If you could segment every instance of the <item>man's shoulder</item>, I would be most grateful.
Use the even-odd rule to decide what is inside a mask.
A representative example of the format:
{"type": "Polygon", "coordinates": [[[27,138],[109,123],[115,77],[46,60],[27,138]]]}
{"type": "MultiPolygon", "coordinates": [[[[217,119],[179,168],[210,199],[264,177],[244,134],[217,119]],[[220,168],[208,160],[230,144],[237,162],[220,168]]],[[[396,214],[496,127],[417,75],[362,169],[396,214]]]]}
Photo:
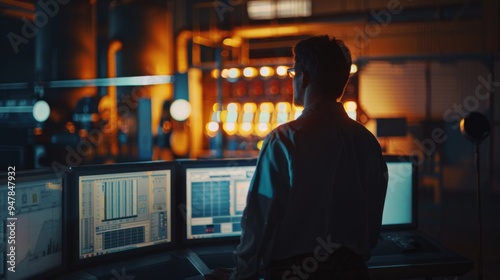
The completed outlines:
{"type": "Polygon", "coordinates": [[[295,133],[296,129],[288,123],[284,123],[271,130],[267,136],[266,135],[266,140],[269,141],[278,140],[278,141],[282,140],[291,139],[293,138],[293,134],[295,133]]]}
{"type": "Polygon", "coordinates": [[[375,135],[364,125],[354,120],[350,119],[347,121],[349,122],[349,126],[357,133],[364,135],[370,138],[376,139],[375,135]]]}

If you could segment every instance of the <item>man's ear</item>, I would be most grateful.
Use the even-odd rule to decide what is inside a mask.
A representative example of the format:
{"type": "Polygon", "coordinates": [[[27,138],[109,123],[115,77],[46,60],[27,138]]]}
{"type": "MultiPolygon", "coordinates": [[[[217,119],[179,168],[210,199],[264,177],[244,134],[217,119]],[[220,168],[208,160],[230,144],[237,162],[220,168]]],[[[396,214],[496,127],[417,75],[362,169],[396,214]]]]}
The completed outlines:
{"type": "Polygon", "coordinates": [[[305,89],[308,85],[309,87],[310,80],[311,78],[309,73],[305,71],[303,73],[302,71],[301,80],[301,87],[305,89]]]}

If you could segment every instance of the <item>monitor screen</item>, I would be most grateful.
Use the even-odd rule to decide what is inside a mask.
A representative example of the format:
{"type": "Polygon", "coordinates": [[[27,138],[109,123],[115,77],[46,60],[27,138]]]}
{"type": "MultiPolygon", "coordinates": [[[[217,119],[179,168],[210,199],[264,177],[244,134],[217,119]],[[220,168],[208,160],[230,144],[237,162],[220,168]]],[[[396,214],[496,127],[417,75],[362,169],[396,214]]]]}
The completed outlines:
{"type": "Polygon", "coordinates": [[[416,197],[416,172],[414,164],[410,157],[406,156],[385,156],[388,170],[389,178],[382,219],[382,225],[385,227],[395,227],[416,226],[416,197]]]}
{"type": "Polygon", "coordinates": [[[8,177],[2,177],[2,183],[0,189],[0,226],[2,230],[0,263],[0,279],[12,280],[13,279],[40,278],[54,274],[63,267],[62,224],[62,182],[52,170],[38,170],[26,172],[20,172],[13,167],[4,173],[8,177]]]}
{"type": "Polygon", "coordinates": [[[200,161],[187,162],[183,164],[183,169],[185,177],[186,228],[185,237],[188,240],[214,238],[218,239],[230,237],[238,237],[241,233],[241,228],[240,224],[243,211],[246,205],[246,200],[250,184],[255,168],[256,160],[231,160],[200,161]]]}
{"type": "Polygon", "coordinates": [[[73,248],[73,256],[79,261],[108,258],[112,259],[142,249],[152,249],[164,245],[172,243],[172,187],[174,175],[174,164],[169,162],[160,163],[156,162],[144,162],[140,163],[116,164],[97,166],[87,166],[71,169],[68,184],[72,184],[74,205],[68,205],[73,208],[72,215],[76,220],[77,230],[70,232],[70,236],[76,237],[77,248],[73,248]]]}
{"type": "MultiPolygon", "coordinates": [[[[184,236],[186,240],[203,239],[217,239],[237,236],[241,235],[241,217],[246,204],[246,199],[252,177],[255,170],[256,160],[237,161],[225,160],[202,161],[188,161],[181,164],[185,179],[185,202],[186,208],[183,214],[186,225],[184,236]]],[[[384,156],[388,168],[389,179],[382,220],[383,229],[407,229],[416,228],[417,222],[417,199],[416,186],[417,178],[415,160],[408,156],[389,156],[384,156]]]]}

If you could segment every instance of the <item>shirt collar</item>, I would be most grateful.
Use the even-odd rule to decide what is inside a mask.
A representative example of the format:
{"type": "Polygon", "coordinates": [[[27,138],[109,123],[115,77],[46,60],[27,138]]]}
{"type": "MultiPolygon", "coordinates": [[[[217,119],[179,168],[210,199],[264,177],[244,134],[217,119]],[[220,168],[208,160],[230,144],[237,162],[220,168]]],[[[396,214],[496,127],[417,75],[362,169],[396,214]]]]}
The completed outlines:
{"type": "Polygon", "coordinates": [[[310,114],[323,114],[332,115],[343,116],[347,116],[347,113],[346,113],[342,103],[338,102],[333,103],[329,102],[319,102],[312,104],[305,108],[301,116],[306,116],[310,114]]]}

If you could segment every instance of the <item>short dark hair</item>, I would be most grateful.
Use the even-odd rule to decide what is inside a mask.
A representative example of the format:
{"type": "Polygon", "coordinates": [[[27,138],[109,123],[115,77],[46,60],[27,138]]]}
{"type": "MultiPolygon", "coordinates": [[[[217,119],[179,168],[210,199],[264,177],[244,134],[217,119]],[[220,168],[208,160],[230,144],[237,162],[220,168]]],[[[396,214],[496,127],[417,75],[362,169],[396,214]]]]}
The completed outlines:
{"type": "Polygon", "coordinates": [[[351,63],[352,65],[351,55],[349,50],[343,41],[327,35],[316,36],[305,39],[297,43],[292,50],[294,57],[296,72],[307,72],[310,76],[310,81],[326,94],[335,94],[331,97],[339,98],[342,96],[344,88],[349,78],[351,63]]]}

